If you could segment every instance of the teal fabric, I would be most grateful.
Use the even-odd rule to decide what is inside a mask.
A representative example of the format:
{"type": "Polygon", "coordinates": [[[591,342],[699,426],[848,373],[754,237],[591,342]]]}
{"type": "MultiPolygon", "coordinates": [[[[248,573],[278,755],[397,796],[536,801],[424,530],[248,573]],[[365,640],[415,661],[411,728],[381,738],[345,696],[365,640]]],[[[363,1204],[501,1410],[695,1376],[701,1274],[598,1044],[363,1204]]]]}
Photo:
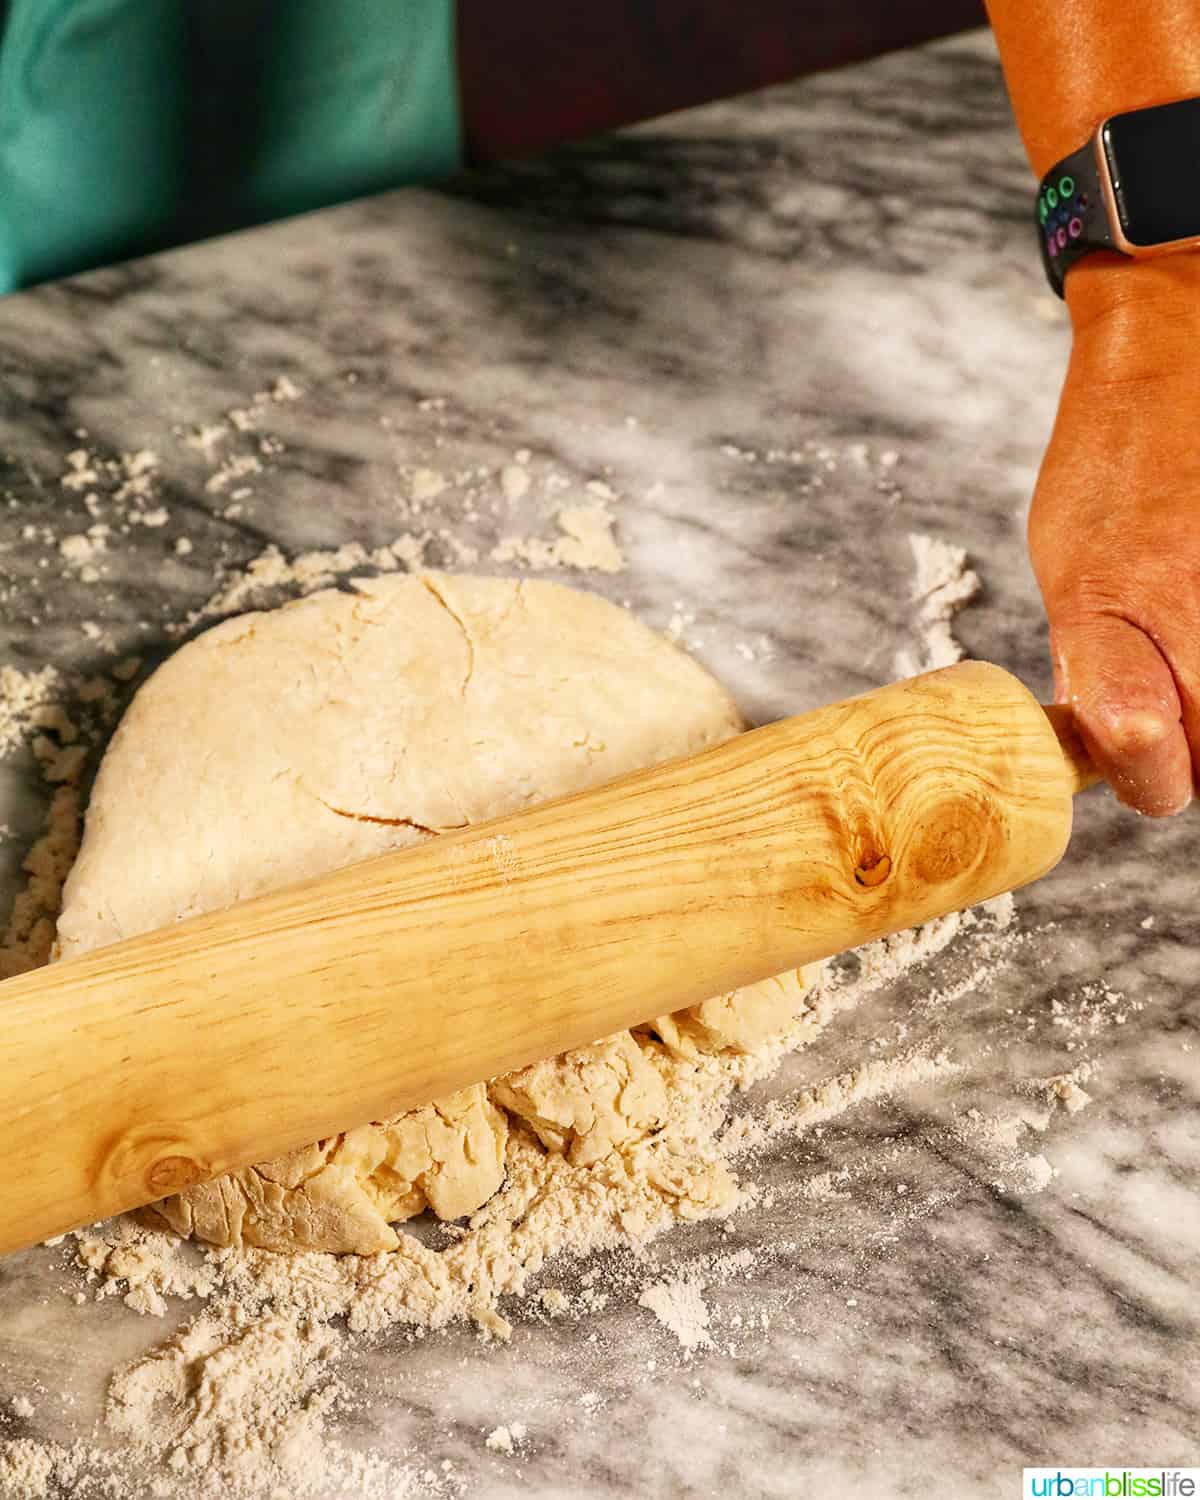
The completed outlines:
{"type": "Polygon", "coordinates": [[[11,0],[0,46],[0,292],[176,243],[284,216],[382,188],[447,175],[460,165],[462,150],[453,36],[453,0],[11,0]]]}

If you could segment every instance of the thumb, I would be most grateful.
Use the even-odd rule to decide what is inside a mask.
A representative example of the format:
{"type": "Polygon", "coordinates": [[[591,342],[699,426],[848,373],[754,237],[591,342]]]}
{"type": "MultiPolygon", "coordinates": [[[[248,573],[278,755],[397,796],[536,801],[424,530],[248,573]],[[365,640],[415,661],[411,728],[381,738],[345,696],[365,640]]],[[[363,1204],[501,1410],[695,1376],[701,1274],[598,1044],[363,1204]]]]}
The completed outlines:
{"type": "Polygon", "coordinates": [[[1194,781],[1191,754],[1182,721],[1181,703],[1170,668],[1157,646],[1140,628],[1117,616],[1094,613],[1051,628],[1051,642],[1059,700],[1071,704],[1086,748],[1122,803],[1150,816],[1167,816],[1183,810],[1193,797],[1194,781]]]}

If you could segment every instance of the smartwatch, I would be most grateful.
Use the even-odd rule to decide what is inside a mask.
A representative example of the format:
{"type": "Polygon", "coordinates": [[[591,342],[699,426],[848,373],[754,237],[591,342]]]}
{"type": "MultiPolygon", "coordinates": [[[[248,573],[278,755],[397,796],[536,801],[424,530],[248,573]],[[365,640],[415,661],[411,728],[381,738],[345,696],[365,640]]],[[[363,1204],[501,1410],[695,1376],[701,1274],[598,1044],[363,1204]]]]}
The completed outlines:
{"type": "Polygon", "coordinates": [[[1092,251],[1105,249],[1136,257],[1200,248],[1200,98],[1191,98],[1114,115],[1104,120],[1087,143],[1057,164],[1042,180],[1035,207],[1044,268],[1053,290],[1062,298],[1066,273],[1075,262],[1092,251]]]}

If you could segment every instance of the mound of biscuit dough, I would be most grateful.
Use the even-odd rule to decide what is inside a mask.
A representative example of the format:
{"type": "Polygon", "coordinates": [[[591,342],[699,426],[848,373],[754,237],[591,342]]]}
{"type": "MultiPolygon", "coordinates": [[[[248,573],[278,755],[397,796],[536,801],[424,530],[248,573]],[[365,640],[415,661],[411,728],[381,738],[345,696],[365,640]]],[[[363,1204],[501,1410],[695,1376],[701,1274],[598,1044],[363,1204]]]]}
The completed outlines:
{"type": "MultiPolygon", "coordinates": [[[[429,574],[356,581],[352,591],[327,590],[277,609],[229,619],[186,644],[141,686],[105,754],[92,792],[81,850],[65,888],[57,956],[67,958],[337,867],[601,783],[621,773],[721,742],[745,727],[732,700],[706,670],[624,610],[587,593],[544,582],[429,574]]],[[[544,1148],[585,1167],[656,1131],[665,1111],[667,1062],[728,1049],[752,1050],[805,1006],[806,975],[791,972],[398,1115],[188,1189],[146,1210],[153,1222],[218,1245],[373,1254],[397,1247],[397,1224],[428,1209],[447,1221],[475,1212],[503,1183],[509,1134],[531,1131],[544,1148]]]]}

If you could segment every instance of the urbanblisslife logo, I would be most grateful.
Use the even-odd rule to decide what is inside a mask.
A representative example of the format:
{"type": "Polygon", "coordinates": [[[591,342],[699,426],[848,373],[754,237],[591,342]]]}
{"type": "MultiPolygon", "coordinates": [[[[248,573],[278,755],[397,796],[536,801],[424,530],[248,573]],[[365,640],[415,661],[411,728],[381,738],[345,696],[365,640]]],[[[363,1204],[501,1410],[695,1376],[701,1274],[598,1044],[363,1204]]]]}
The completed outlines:
{"type": "Polygon", "coordinates": [[[1085,1468],[1026,1468],[1023,1472],[1022,1500],[1090,1500],[1095,1497],[1105,1500],[1141,1500],[1144,1496],[1157,1500],[1187,1500],[1200,1496],[1200,1468],[1085,1468]]]}

